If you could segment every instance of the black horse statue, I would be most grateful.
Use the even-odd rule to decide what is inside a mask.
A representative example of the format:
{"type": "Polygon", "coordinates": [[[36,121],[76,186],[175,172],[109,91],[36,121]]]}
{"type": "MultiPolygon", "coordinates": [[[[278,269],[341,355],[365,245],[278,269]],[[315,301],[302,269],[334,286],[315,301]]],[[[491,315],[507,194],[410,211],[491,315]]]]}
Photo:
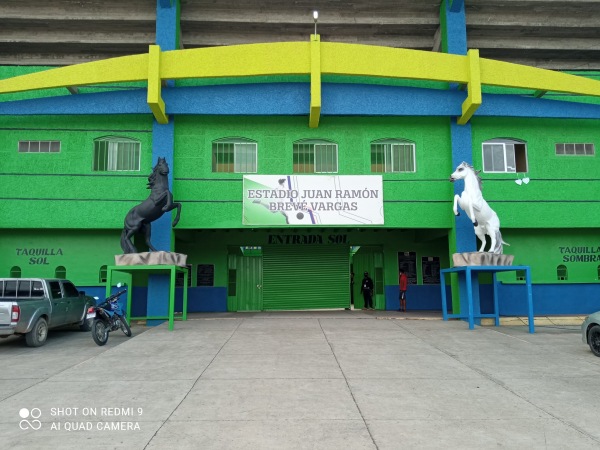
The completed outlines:
{"type": "Polygon", "coordinates": [[[148,189],[152,189],[149,197],[140,204],[132,208],[125,217],[124,224],[124,229],[121,235],[121,246],[124,253],[137,253],[137,250],[131,241],[132,237],[139,232],[144,234],[146,243],[151,251],[158,251],[151,245],[151,222],[157,220],[165,213],[177,208],[177,214],[171,226],[175,227],[180,219],[181,204],[177,202],[173,202],[173,194],[169,191],[168,180],[169,168],[165,158],[159,158],[157,163],[148,179],[148,189]]]}

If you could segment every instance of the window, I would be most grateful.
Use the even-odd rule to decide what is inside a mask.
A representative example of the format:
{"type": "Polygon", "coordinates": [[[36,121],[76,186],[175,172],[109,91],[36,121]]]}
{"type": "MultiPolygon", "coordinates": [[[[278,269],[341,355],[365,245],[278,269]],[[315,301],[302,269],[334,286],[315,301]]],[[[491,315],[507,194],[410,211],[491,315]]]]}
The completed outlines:
{"type": "Polygon", "coordinates": [[[94,140],[94,150],[93,171],[107,172],[116,171],[140,171],[141,143],[129,138],[111,136],[94,140]]]}
{"type": "MultiPolygon", "coordinates": [[[[181,287],[185,286],[184,285],[184,281],[185,275],[183,272],[177,272],[176,274],[176,278],[175,282],[176,286],[181,287]]],[[[192,284],[192,265],[187,264],[186,266],[188,274],[187,286],[190,287],[192,284]]]]}
{"type": "Polygon", "coordinates": [[[79,292],[75,286],[72,283],[68,282],[63,282],[63,288],[65,293],[65,297],[77,297],[79,296],[79,292]]]}
{"type": "Polygon", "coordinates": [[[13,280],[7,280],[5,284],[4,297],[11,298],[16,297],[17,289],[17,281],[13,280]]]}
{"type": "Polygon", "coordinates": [[[242,138],[228,138],[219,140],[212,142],[212,172],[243,173],[257,173],[257,143],[248,139],[242,138]]]}
{"type": "Polygon", "coordinates": [[[566,266],[564,265],[559,265],[557,268],[557,279],[560,280],[568,280],[568,271],[566,266]]]}
{"type": "Polygon", "coordinates": [[[18,284],[17,297],[20,298],[29,298],[31,294],[31,281],[27,280],[20,280],[18,284]]]}
{"type": "Polygon", "coordinates": [[[51,296],[53,299],[57,299],[62,298],[62,293],[60,285],[61,284],[57,281],[52,281],[48,284],[50,285],[51,296]]]}
{"type": "Polygon", "coordinates": [[[13,278],[21,278],[21,268],[18,266],[13,266],[10,270],[10,277],[13,278]]]}
{"type": "Polygon", "coordinates": [[[107,267],[108,266],[104,265],[100,267],[99,274],[99,282],[102,283],[106,283],[107,279],[107,267]]]}
{"type": "Polygon", "coordinates": [[[574,155],[578,156],[582,155],[595,156],[595,147],[593,143],[556,143],[555,146],[555,155],[574,155]]]}
{"type": "Polygon", "coordinates": [[[236,296],[237,294],[236,295],[237,278],[236,269],[229,269],[228,272],[228,296],[236,296]]]}
{"type": "Polygon", "coordinates": [[[407,276],[408,280],[408,284],[417,284],[417,257],[416,252],[404,251],[398,251],[398,269],[403,269],[407,276]]]}
{"type": "Polygon", "coordinates": [[[318,140],[304,140],[293,143],[293,173],[338,173],[338,161],[337,154],[338,148],[337,144],[331,142],[318,140]]]}
{"type": "Polygon", "coordinates": [[[371,143],[371,172],[379,173],[388,172],[415,172],[415,144],[410,142],[396,139],[389,139],[376,141],[371,143]]]}
{"type": "Polygon", "coordinates": [[[440,273],[440,257],[433,256],[422,256],[421,259],[422,277],[422,281],[424,285],[431,284],[441,284],[440,273]]]}
{"type": "Polygon", "coordinates": [[[61,146],[61,141],[19,141],[18,146],[18,153],[51,153],[60,152],[61,146]]]}
{"type": "Polygon", "coordinates": [[[44,291],[43,286],[41,281],[33,281],[31,295],[31,297],[43,297],[44,295],[44,291]]]}
{"type": "Polygon", "coordinates": [[[214,265],[208,264],[199,264],[197,267],[197,286],[214,286],[214,265]]]}
{"type": "Polygon", "coordinates": [[[55,278],[63,279],[67,278],[66,275],[66,268],[63,266],[57,266],[55,270],[55,278]]]}
{"type": "Polygon", "coordinates": [[[483,155],[483,168],[484,172],[491,172],[510,173],[521,172],[523,173],[528,171],[527,164],[526,146],[525,143],[513,140],[501,139],[494,139],[482,143],[483,155]]]}

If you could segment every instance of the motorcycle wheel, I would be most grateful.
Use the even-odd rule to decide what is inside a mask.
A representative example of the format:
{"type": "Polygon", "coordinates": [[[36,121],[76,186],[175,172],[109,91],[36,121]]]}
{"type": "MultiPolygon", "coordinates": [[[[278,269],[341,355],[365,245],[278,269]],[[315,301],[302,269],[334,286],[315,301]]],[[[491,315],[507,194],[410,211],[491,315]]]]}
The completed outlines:
{"type": "Polygon", "coordinates": [[[128,323],[124,316],[119,316],[120,325],[121,329],[126,336],[130,337],[132,336],[132,332],[128,323]]]}
{"type": "Polygon", "coordinates": [[[106,344],[108,340],[109,331],[106,324],[103,320],[95,320],[92,326],[92,331],[91,329],[92,336],[95,342],[98,346],[102,346],[106,344]]]}

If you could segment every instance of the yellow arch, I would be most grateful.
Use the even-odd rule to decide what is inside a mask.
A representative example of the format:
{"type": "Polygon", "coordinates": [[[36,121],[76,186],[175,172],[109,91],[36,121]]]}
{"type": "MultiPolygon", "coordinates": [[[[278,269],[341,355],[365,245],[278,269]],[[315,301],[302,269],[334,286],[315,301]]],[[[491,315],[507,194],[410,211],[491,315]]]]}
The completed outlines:
{"type": "Polygon", "coordinates": [[[64,67],[0,80],[0,94],[42,89],[121,82],[148,81],[148,102],[157,120],[166,124],[165,106],[160,94],[162,80],[173,79],[300,75],[311,75],[311,92],[310,125],[317,126],[321,107],[320,90],[321,74],[440,81],[467,85],[468,93],[458,123],[466,123],[481,103],[481,85],[549,91],[600,97],[600,81],[543,69],[480,58],[477,50],[470,50],[466,56],[405,49],[341,43],[322,43],[318,36],[312,36],[310,42],[294,42],[241,45],[160,52],[159,46],[150,46],[149,53],[122,57],[64,67]]]}

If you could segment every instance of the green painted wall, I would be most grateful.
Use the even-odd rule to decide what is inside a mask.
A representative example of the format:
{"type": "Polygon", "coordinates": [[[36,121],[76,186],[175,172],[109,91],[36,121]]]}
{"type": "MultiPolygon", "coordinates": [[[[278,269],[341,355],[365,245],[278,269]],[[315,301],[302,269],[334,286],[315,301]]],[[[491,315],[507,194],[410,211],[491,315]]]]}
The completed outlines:
{"type": "Polygon", "coordinates": [[[484,184],[484,197],[500,217],[502,229],[511,228],[579,228],[600,227],[600,159],[598,155],[600,147],[599,121],[592,120],[480,118],[474,118],[473,123],[473,165],[480,170],[482,166],[482,142],[496,138],[511,138],[526,142],[530,183],[526,185],[516,185],[517,174],[499,174],[481,173],[484,184]],[[555,143],[595,143],[596,156],[555,156],[555,143]]]}
{"type": "MultiPolygon", "coordinates": [[[[510,229],[503,233],[504,239],[512,245],[504,248],[506,253],[515,255],[514,265],[531,265],[532,282],[537,283],[558,283],[563,284],[586,283],[599,283],[600,253],[600,234],[597,229],[579,229],[575,232],[557,229],[510,229]],[[558,265],[565,265],[568,270],[568,280],[557,280],[557,269],[558,265]]],[[[498,279],[504,282],[516,282],[515,272],[498,274],[498,279]]]]}
{"type": "Polygon", "coordinates": [[[317,129],[308,128],[307,117],[240,117],[188,116],[177,118],[175,141],[175,196],[184,206],[180,228],[234,228],[242,225],[242,174],[212,173],[211,145],[214,140],[229,137],[244,137],[258,142],[258,174],[292,174],[292,148],[294,142],[303,139],[323,139],[338,143],[339,175],[370,174],[370,142],[385,138],[401,138],[416,142],[416,173],[384,174],[385,227],[449,228],[453,219],[450,203],[452,187],[447,180],[451,171],[448,120],[444,118],[381,118],[323,117],[317,129]]]}
{"type": "MultiPolygon", "coordinates": [[[[227,254],[234,251],[241,246],[263,246],[268,245],[270,235],[290,234],[295,235],[318,235],[323,238],[323,242],[327,242],[330,235],[346,235],[349,246],[379,246],[384,253],[385,285],[397,284],[398,258],[398,251],[409,251],[417,253],[418,278],[418,284],[422,284],[422,275],[420,267],[421,256],[438,256],[441,260],[441,267],[448,267],[447,242],[444,230],[410,230],[406,231],[394,229],[384,230],[350,230],[341,228],[329,229],[319,228],[317,229],[306,229],[296,233],[292,231],[278,230],[233,230],[229,231],[191,230],[185,230],[177,233],[176,245],[177,251],[188,255],[188,264],[192,264],[195,272],[197,264],[215,264],[215,286],[227,286],[227,254]]],[[[196,277],[194,272],[192,285],[196,285],[196,277]]],[[[329,245],[325,243],[313,245],[329,245]]]]}
{"type": "Polygon", "coordinates": [[[79,230],[46,229],[42,230],[11,230],[10,233],[3,232],[0,236],[0,277],[6,277],[10,276],[11,267],[16,266],[21,267],[22,277],[55,277],[55,271],[58,266],[66,267],[66,277],[79,286],[87,286],[102,285],[99,280],[100,268],[104,265],[114,265],[114,255],[121,253],[119,242],[119,232],[107,230],[79,230]]]}
{"type": "Polygon", "coordinates": [[[0,121],[0,203],[0,228],[73,228],[78,229],[121,228],[124,216],[129,209],[147,196],[146,181],[152,169],[152,121],[150,117],[125,116],[31,117],[11,117],[1,116],[0,121]],[[101,173],[92,171],[94,139],[109,135],[114,135],[136,139],[141,142],[142,155],[140,172],[121,172],[101,173]],[[61,140],[61,151],[57,153],[18,153],[19,140],[61,140]]]}

